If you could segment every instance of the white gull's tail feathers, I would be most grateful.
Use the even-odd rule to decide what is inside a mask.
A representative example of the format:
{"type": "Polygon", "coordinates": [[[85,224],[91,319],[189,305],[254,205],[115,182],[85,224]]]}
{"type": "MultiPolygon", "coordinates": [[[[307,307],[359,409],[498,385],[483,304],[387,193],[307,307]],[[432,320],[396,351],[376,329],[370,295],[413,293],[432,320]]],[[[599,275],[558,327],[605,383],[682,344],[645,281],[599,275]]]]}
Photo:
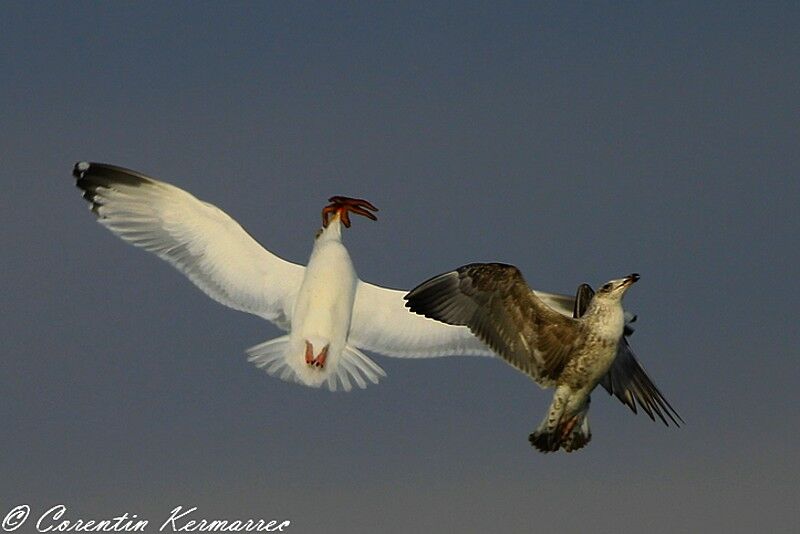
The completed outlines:
{"type": "Polygon", "coordinates": [[[352,391],[353,383],[363,390],[369,383],[378,384],[380,377],[386,377],[385,371],[359,350],[348,345],[341,351],[337,365],[330,368],[321,369],[302,368],[299,373],[290,362],[294,361],[287,352],[291,350],[290,337],[287,335],[267,341],[247,349],[248,360],[271,375],[288,382],[292,382],[312,387],[319,387],[324,386],[331,391],[352,391]],[[306,375],[306,371],[322,379],[312,381],[306,375]]]}

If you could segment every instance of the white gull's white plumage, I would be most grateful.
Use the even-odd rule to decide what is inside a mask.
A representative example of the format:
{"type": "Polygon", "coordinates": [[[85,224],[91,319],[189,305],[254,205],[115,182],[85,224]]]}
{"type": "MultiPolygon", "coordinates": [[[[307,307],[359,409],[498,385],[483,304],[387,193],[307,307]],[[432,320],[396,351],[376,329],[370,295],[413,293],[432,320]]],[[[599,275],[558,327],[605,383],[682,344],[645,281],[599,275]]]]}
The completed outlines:
{"type": "MultiPolygon", "coordinates": [[[[410,358],[467,355],[489,356],[494,354],[465,327],[448,325],[411,313],[405,308],[402,291],[377,286],[358,279],[347,250],[342,243],[342,218],[347,219],[347,209],[336,211],[317,236],[307,267],[284,260],[264,248],[222,210],[193,196],[184,190],[134,171],[107,164],[80,162],[75,165],[73,174],[100,223],[125,241],[154,253],[174,266],[213,299],[231,308],[260,316],[290,333],[247,349],[250,360],[273,376],[309,386],[351,390],[354,383],[363,389],[370,382],[376,383],[385,372],[361,351],[368,350],[388,356],[410,358]]],[[[536,292],[548,305],[565,313],[571,312],[574,301],[573,297],[536,292]]]]}

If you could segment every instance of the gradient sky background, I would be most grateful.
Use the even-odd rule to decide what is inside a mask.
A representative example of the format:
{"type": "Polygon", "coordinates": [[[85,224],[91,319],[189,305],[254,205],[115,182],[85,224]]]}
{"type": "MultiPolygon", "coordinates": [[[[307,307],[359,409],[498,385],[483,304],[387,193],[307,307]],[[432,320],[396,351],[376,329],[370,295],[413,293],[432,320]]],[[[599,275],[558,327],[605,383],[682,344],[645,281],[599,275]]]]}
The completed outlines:
{"type": "Polygon", "coordinates": [[[198,517],[289,518],[294,532],[658,532],[714,530],[798,531],[800,503],[797,316],[800,215],[800,10],[795,3],[714,3],[486,4],[240,3],[5,3],[0,8],[0,139],[1,351],[0,367],[0,514],[26,502],[37,515],[53,504],[67,504],[69,518],[109,518],[127,511],[150,519],[153,532],[176,505],[199,505],[198,517]],[[578,454],[541,455],[527,441],[552,396],[499,360],[465,357],[418,361],[374,357],[389,375],[380,385],[345,395],[313,390],[272,379],[247,362],[243,349],[280,334],[271,324],[214,303],[161,260],[125,244],[95,223],[69,175],[79,158],[123,165],[176,184],[229,212],[269,249],[291,261],[306,262],[325,200],[336,193],[367,198],[381,209],[377,223],[358,218],[344,238],[362,279],[402,289],[467,262],[496,260],[515,263],[537,289],[572,293],[580,282],[596,284],[635,271],[643,276],[625,302],[640,317],[631,343],[648,372],[685,420],[685,429],[666,428],[597,391],[592,406],[593,443],[578,454]]]}

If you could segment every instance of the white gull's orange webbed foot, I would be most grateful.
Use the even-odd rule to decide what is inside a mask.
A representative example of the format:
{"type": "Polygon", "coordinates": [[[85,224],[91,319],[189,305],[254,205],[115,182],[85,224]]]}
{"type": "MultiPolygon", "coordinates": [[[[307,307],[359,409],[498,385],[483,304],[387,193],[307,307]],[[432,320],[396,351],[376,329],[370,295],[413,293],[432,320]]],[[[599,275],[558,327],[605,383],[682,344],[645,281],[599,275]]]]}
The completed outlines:
{"type": "Polygon", "coordinates": [[[310,342],[306,341],[305,344],[306,344],[305,359],[305,363],[310,366],[313,364],[314,359],[313,350],[313,346],[310,342]]]}
{"type": "Polygon", "coordinates": [[[322,220],[324,229],[328,226],[331,215],[335,216],[338,215],[345,227],[349,228],[351,223],[349,217],[350,212],[364,216],[372,220],[377,220],[377,217],[371,212],[378,212],[377,208],[369,202],[365,200],[341,196],[334,196],[328,199],[332,203],[324,207],[322,211],[322,220]]]}
{"type": "Polygon", "coordinates": [[[326,345],[313,361],[313,364],[320,369],[324,368],[327,357],[328,351],[328,345],[326,345]]]}
{"type": "Polygon", "coordinates": [[[326,345],[315,358],[313,351],[314,351],[313,345],[308,341],[306,341],[305,362],[309,367],[324,369],[328,353],[329,345],[326,345]]]}

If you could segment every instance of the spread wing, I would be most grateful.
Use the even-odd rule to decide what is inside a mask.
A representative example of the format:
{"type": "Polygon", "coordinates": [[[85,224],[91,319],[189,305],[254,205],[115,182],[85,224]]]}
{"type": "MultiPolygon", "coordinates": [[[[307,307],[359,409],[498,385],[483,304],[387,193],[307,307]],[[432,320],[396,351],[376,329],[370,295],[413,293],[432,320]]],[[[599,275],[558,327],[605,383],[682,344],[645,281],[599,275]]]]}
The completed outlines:
{"type": "Polygon", "coordinates": [[[469,355],[490,356],[494,353],[464,326],[452,326],[411,313],[405,306],[404,291],[390,289],[359,281],[357,287],[348,339],[348,343],[363,349],[389,356],[410,358],[433,357],[456,355],[469,355]]]}
{"type": "MultiPolygon", "coordinates": [[[[616,357],[610,369],[603,377],[600,382],[610,395],[614,395],[637,414],[637,402],[653,421],[655,414],[668,426],[664,413],[677,426],[684,422],[649,377],[636,358],[626,338],[631,333],[626,330],[626,335],[621,339],[616,357]]],[[[595,293],[588,284],[582,284],[578,289],[575,300],[574,317],[581,317],[595,293]]]]}
{"type": "Polygon", "coordinates": [[[611,367],[600,382],[610,395],[614,395],[635,413],[637,413],[637,403],[647,414],[654,421],[654,413],[665,425],[669,425],[665,415],[677,426],[684,422],[680,416],[674,409],[655,385],[637,360],[625,336],[620,341],[617,355],[611,367]]]}
{"type": "MultiPolygon", "coordinates": [[[[466,326],[453,326],[413,313],[406,308],[404,299],[405,291],[382,287],[360,281],[357,288],[348,342],[360,348],[388,356],[407,358],[438,357],[456,355],[467,355],[490,356],[495,355],[486,345],[474,336],[466,326]]],[[[535,293],[551,307],[559,309],[572,309],[574,299],[570,296],[540,292],[535,293]]]]}
{"type": "Polygon", "coordinates": [[[235,221],[217,207],[199,200],[184,190],[128,169],[100,163],[78,162],[73,171],[78,186],[101,224],[127,242],[154,253],[181,271],[198,287],[215,300],[231,308],[260,316],[285,329],[289,327],[294,298],[302,282],[305,268],[282,259],[262,247],[235,221]]]}
{"type": "Polygon", "coordinates": [[[578,323],[544,304],[528,286],[517,268],[507,264],[489,263],[467,265],[428,280],[411,291],[406,297],[408,307],[416,313],[453,325],[464,325],[509,363],[532,377],[541,385],[551,385],[560,374],[575,349],[582,341],[583,333],[578,323]]]}

